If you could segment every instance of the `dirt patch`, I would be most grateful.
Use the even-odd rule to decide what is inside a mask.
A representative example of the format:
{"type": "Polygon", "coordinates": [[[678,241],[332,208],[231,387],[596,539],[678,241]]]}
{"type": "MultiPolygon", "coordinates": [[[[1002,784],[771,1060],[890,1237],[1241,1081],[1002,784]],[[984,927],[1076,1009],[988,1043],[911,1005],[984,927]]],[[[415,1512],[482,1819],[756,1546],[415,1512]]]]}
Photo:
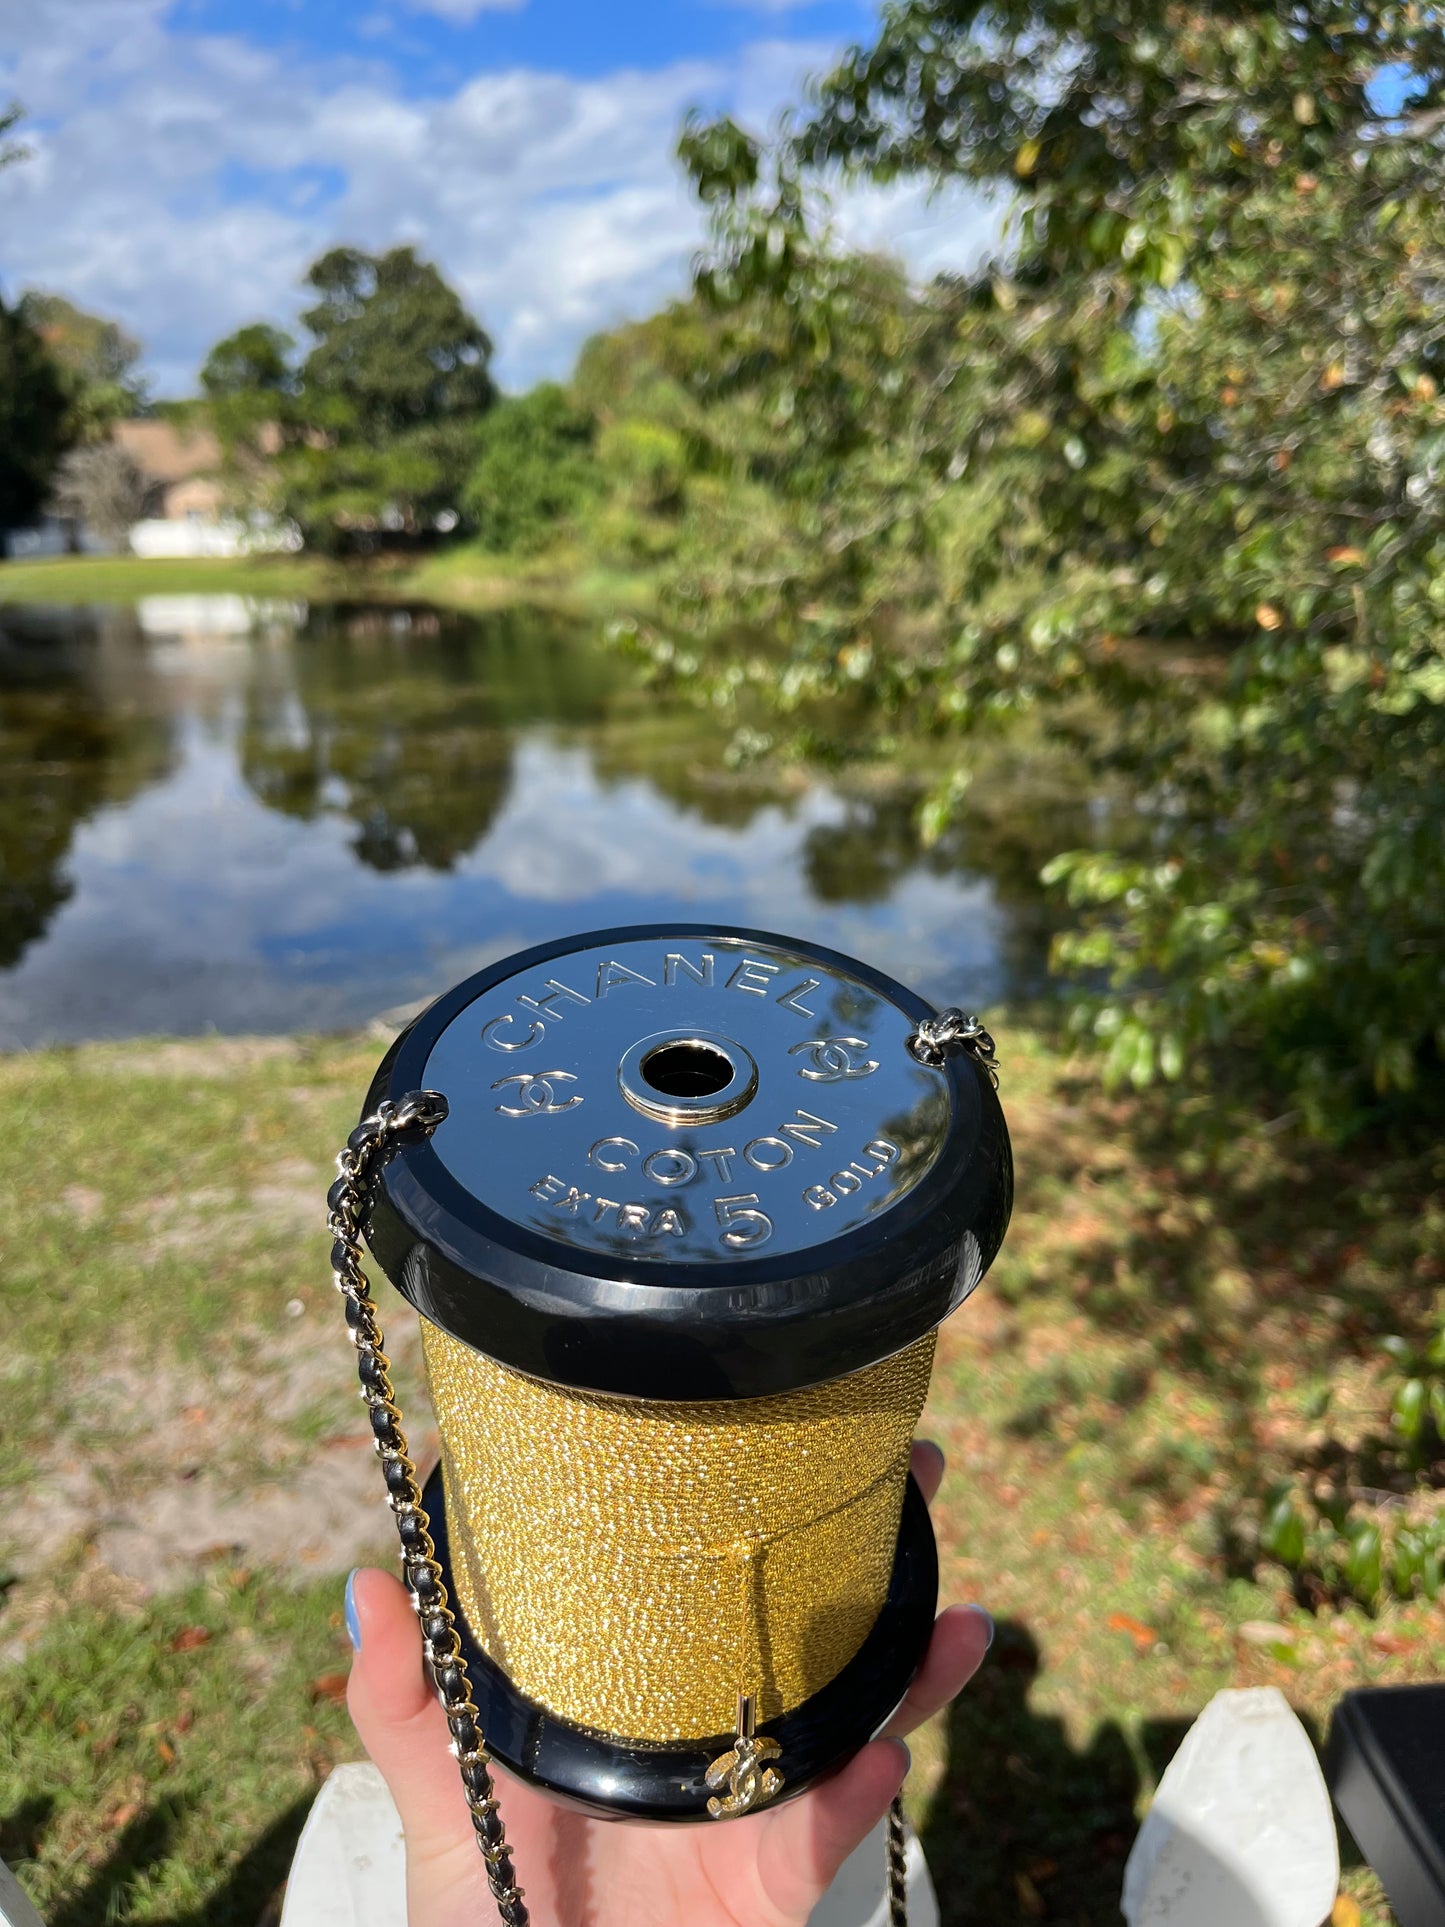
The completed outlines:
{"type": "Polygon", "coordinates": [[[340,1573],[369,1560],[389,1561],[396,1545],[375,1455],[364,1438],[317,1449],[301,1464],[292,1483],[249,1491],[204,1476],[161,1485],[119,1516],[98,1523],[92,1540],[98,1560],[110,1573],[139,1582],[149,1594],[189,1582],[205,1565],[220,1560],[253,1568],[262,1566],[305,1580],[328,1571],[340,1573]]]}
{"type": "Polygon", "coordinates": [[[135,1039],[114,1047],[101,1044],[85,1046],[86,1069],[135,1077],[141,1070],[148,1077],[214,1081],[230,1077],[237,1071],[268,1063],[300,1060],[306,1055],[306,1045],[292,1037],[258,1036],[254,1037],[209,1037],[204,1039],[146,1042],[142,1053],[135,1039]]]}
{"type": "MultiPolygon", "coordinates": [[[[187,1367],[118,1358],[92,1377],[75,1423],[57,1437],[29,1497],[47,1523],[46,1550],[19,1538],[8,1558],[20,1577],[16,1600],[43,1588],[49,1551],[57,1542],[82,1543],[97,1585],[114,1581],[142,1597],[188,1584],[214,1561],[293,1574],[300,1581],[393,1553],[394,1541],[377,1462],[352,1375],[352,1353],[329,1293],[320,1307],[292,1299],[275,1328],[250,1328],[233,1358],[187,1367]]],[[[438,1448],[430,1411],[423,1397],[416,1320],[396,1314],[390,1351],[415,1459],[430,1463],[438,1448]]]]}

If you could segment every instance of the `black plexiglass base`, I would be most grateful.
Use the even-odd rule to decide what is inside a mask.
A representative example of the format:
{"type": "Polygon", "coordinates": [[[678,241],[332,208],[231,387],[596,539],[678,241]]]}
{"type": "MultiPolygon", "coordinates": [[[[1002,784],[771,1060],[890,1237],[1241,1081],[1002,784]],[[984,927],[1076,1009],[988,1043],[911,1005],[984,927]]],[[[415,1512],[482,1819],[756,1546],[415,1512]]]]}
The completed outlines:
{"type": "MultiPolygon", "coordinates": [[[[621,1741],[561,1719],[522,1695],[478,1646],[466,1623],[452,1582],[442,1482],[439,1470],[429,1479],[423,1496],[463,1642],[486,1747],[501,1767],[565,1804],[611,1819],[653,1822],[707,1820],[706,1768],[734,1744],[731,1732],[685,1743],[649,1744],[621,1741]]],[[[938,1579],[936,1550],[925,1500],[910,1476],[902,1512],[897,1551],[888,1595],[874,1627],[853,1659],[830,1683],[789,1714],[762,1724],[758,1731],[780,1744],[777,1766],[785,1776],[784,1800],[842,1765],[877,1732],[907,1691],[928,1643],[936,1610],[938,1579]]]]}

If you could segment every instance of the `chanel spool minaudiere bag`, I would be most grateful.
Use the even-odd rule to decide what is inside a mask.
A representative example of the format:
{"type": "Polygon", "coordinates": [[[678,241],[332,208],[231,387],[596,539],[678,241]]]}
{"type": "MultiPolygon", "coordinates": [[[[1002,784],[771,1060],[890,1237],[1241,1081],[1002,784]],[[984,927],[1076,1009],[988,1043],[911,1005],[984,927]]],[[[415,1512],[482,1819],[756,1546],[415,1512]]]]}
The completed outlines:
{"type": "MultiPolygon", "coordinates": [[[[489,967],[441,997],[396,1040],[377,1072],[329,1195],[332,1256],[410,1586],[499,1913],[513,1927],[527,1923],[488,1769],[491,1758],[559,1799],[601,1815],[658,1822],[722,1820],[795,1795],[869,1741],[901,1701],[928,1642],[936,1607],[937,1563],[928,1515],[907,1468],[940,1322],[967,1297],[997,1252],[1011,1212],[1012,1164],[987,1031],[956,1010],[940,1013],[877,970],[815,945],[748,930],[680,924],[601,931],[529,950],[489,967]],[[418,1314],[442,1461],[423,1491],[411,1462],[361,1254],[361,1238],[418,1314]]],[[[890,1900],[902,1919],[902,1821],[890,1822],[890,1900]]]]}

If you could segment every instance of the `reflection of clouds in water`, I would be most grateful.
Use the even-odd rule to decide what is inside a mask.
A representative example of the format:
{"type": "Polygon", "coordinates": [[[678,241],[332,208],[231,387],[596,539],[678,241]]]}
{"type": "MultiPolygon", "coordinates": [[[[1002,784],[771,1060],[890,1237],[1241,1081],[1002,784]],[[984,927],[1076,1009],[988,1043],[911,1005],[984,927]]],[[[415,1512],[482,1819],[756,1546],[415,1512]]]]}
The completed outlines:
{"type": "Polygon", "coordinates": [[[780,862],[796,880],[798,848],[805,833],[817,824],[843,820],[842,804],[826,790],[810,790],[788,814],[776,806],[764,806],[741,831],[713,824],[679,808],[642,778],[600,786],[588,753],[535,738],[518,745],[512,793],[491,834],[462,867],[465,874],[490,878],[519,899],[574,902],[603,890],[672,895],[679,901],[705,900],[712,904],[730,890],[747,899],[772,892],[780,862]]]}
{"type": "Polygon", "coordinates": [[[844,820],[843,801],[821,786],[786,807],[764,806],[744,829],[720,826],[679,808],[643,778],[600,783],[587,750],[561,747],[540,731],[518,737],[511,795],[489,834],[450,874],[410,868],[382,874],[360,863],[352,847],[356,825],[336,814],[299,822],[262,806],[240,778],[233,729],[216,730],[183,725],[179,765],[165,781],[77,828],[68,866],[75,893],[16,969],[0,979],[0,1047],[109,1035],[343,1027],[436,990],[509,950],[592,927],[675,918],[751,924],[826,943],[874,962],[927,992],[981,1000],[998,994],[998,917],[985,884],[908,870],[885,900],[864,906],[818,902],[808,889],[803,846],[810,830],[844,820]]]}
{"type": "Polygon", "coordinates": [[[601,788],[587,755],[535,739],[518,747],[512,796],[491,834],[462,867],[465,875],[492,878],[515,900],[579,905],[601,891],[624,893],[673,905],[685,921],[713,916],[829,944],[890,970],[906,982],[978,1001],[997,994],[998,915],[987,883],[915,870],[903,873],[887,900],[865,906],[819,903],[807,886],[800,859],[810,830],[847,821],[847,806],[833,791],[815,787],[787,809],[763,807],[744,830],[720,827],[678,810],[642,779],[601,788]]]}

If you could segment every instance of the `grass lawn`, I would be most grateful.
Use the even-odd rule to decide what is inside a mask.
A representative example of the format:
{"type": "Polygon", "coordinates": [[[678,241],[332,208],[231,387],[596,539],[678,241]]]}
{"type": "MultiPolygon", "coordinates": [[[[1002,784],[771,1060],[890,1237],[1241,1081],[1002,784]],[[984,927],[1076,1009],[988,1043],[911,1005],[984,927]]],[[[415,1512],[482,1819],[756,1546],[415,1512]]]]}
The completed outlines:
{"type": "Polygon", "coordinates": [[[315,554],[234,558],[150,559],[127,555],[64,557],[27,561],[0,561],[0,602],[43,602],[69,604],[124,602],[155,595],[236,594],[260,598],[305,598],[313,600],[422,600],[456,609],[484,611],[522,602],[585,615],[645,605],[649,591],[644,577],[603,570],[582,555],[560,550],[537,559],[493,555],[469,545],[458,545],[412,561],[395,557],[337,562],[315,554]]]}
{"type": "MultiPolygon", "coordinates": [[[[339,1615],[345,1570],[389,1539],[318,1222],[331,1162],[382,1045],[370,1037],[98,1046],[0,1059],[0,1094],[12,1146],[4,1227],[8,1502],[0,1518],[0,1847],[53,1927],[132,1921],[253,1927],[274,1899],[310,1797],[332,1764],[358,1751],[339,1700],[349,1653],[339,1615]]],[[[1122,1867],[1139,1813],[1186,1724],[1219,1686],[1278,1684],[1319,1734],[1348,1685],[1429,1677],[1445,1670],[1445,1610],[1412,1602],[1381,1613],[1298,1604],[1277,1568],[1250,1568],[1237,1499],[1333,1437],[1364,1438],[1382,1422],[1377,1335],[1428,1315],[1441,1275],[1440,1171],[1406,1160],[1333,1164],[1289,1135],[1190,1114],[1172,1128],[1143,1100],[1106,1100],[1026,1025],[999,1024],[1020,1183],[1014,1227],[994,1274],[945,1330],[927,1424],[950,1458],[937,1518],[946,1597],[987,1602],[1001,1626],[983,1675],[916,1748],[910,1799],[939,1885],[945,1923],[1116,1923],[1122,1867]]],[[[393,1353],[419,1450],[427,1440],[413,1337],[393,1300],[393,1353]]],[[[1345,1881],[1369,1927],[1389,1921],[1371,1877],[1356,1864],[1345,1881]]]]}

